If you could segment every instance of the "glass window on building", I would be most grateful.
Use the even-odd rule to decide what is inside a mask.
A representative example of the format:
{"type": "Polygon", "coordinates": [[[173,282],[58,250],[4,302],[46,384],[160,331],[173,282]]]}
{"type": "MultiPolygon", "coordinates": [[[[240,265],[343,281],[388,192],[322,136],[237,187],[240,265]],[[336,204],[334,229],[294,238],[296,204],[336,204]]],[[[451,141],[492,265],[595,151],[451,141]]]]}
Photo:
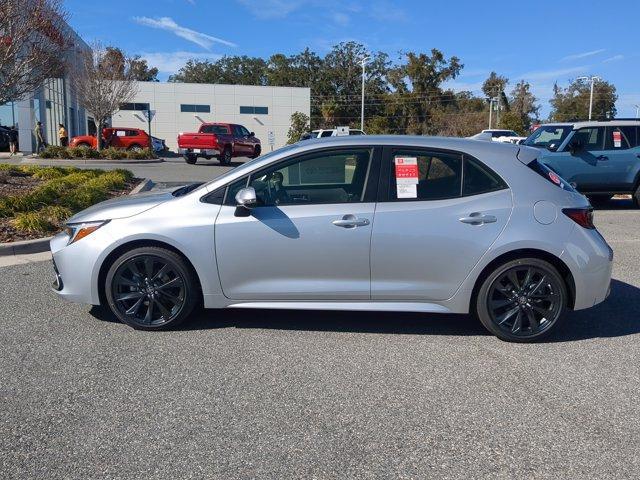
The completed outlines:
{"type": "Polygon", "coordinates": [[[267,115],[268,113],[268,107],[252,106],[240,106],[240,114],[254,114],[267,115]]]}
{"type": "Polygon", "coordinates": [[[181,104],[180,107],[181,108],[181,112],[204,113],[210,113],[210,105],[185,104],[181,104]]]}
{"type": "Polygon", "coordinates": [[[0,126],[4,126],[8,127],[12,126],[16,124],[16,119],[15,115],[14,104],[11,102],[0,106],[0,126]]]}

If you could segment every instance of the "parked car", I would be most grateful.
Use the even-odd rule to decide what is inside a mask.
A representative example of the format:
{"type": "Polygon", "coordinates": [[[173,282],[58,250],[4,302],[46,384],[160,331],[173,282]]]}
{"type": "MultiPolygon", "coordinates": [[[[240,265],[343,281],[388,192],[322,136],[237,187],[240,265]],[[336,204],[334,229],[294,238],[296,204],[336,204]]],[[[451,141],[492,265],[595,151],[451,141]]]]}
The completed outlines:
{"type": "MultiPolygon", "coordinates": [[[[146,131],[141,129],[125,127],[108,127],[103,129],[102,134],[102,145],[105,147],[113,147],[136,151],[144,149],[149,147],[149,137],[146,131]]],[[[69,146],[76,147],[97,148],[96,135],[83,135],[74,137],[69,141],[69,146]]]]}
{"type": "Polygon", "coordinates": [[[153,136],[151,137],[152,143],[152,148],[155,153],[159,153],[168,150],[168,148],[164,139],[161,139],[153,136]]]}
{"type": "MultiPolygon", "coordinates": [[[[320,138],[340,136],[338,129],[319,129],[303,134],[300,140],[306,140],[316,138],[320,138]]],[[[357,129],[349,129],[348,132],[349,135],[367,135],[364,131],[357,129]]]]}
{"type": "Polygon", "coordinates": [[[154,330],[174,326],[187,319],[197,304],[210,308],[306,309],[474,313],[488,330],[506,341],[533,341],[549,333],[561,320],[564,309],[583,310],[603,301],[608,296],[613,253],[592,223],[592,210],[586,198],[537,160],[540,150],[511,145],[452,138],[380,136],[347,136],[289,145],[240,166],[206,184],[109,200],[76,214],[50,243],[56,276],[54,290],[69,301],[108,306],[118,319],[137,329],[154,330]]]}
{"type": "Polygon", "coordinates": [[[527,138],[519,135],[513,130],[497,129],[486,129],[482,130],[481,134],[488,134],[491,136],[491,140],[504,143],[510,143],[519,144],[527,138]]]}
{"type": "Polygon", "coordinates": [[[594,205],[603,203],[616,194],[632,194],[636,206],[640,206],[640,120],[612,120],[572,123],[557,123],[541,125],[523,144],[541,149],[540,160],[568,181],[575,185],[578,190],[588,196],[594,205]]]}
{"type": "Polygon", "coordinates": [[[216,157],[222,165],[229,165],[233,157],[244,157],[255,158],[261,155],[261,142],[256,136],[242,125],[226,123],[203,123],[197,133],[180,133],[177,138],[179,153],[183,155],[186,162],[190,164],[195,164],[199,156],[208,159],[216,157]]]}

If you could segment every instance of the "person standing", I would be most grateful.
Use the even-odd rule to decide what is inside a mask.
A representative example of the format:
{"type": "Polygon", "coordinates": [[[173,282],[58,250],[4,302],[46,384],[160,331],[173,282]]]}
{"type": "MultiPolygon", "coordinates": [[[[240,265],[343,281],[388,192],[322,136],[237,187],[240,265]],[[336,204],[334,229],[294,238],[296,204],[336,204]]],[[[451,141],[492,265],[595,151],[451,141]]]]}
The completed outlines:
{"type": "Polygon", "coordinates": [[[10,155],[12,156],[18,153],[18,131],[15,126],[10,127],[9,134],[9,141],[10,155]]]}
{"type": "Polygon", "coordinates": [[[60,145],[63,147],[67,147],[68,145],[68,134],[63,124],[59,124],[59,130],[58,132],[60,141],[60,145]]]}
{"type": "Polygon", "coordinates": [[[36,141],[36,153],[38,154],[43,151],[45,147],[44,134],[42,124],[40,121],[37,121],[34,130],[34,134],[36,141]]]}

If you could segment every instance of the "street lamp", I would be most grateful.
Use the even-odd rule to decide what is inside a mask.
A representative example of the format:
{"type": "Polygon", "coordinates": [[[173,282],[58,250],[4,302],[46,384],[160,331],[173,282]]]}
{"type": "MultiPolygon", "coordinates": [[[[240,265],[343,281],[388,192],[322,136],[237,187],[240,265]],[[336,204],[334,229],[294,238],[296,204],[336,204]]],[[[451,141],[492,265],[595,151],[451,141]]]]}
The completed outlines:
{"type": "Polygon", "coordinates": [[[636,108],[636,118],[640,118],[640,105],[637,104],[633,106],[636,108]]]}
{"type": "Polygon", "coordinates": [[[360,126],[362,131],[364,131],[364,100],[365,78],[365,68],[366,64],[370,59],[369,55],[365,55],[361,60],[362,72],[362,77],[361,100],[361,124],[360,126]]]}
{"type": "Polygon", "coordinates": [[[577,78],[577,80],[582,80],[589,81],[591,82],[590,91],[589,115],[589,120],[593,119],[592,118],[593,97],[594,93],[594,85],[595,81],[600,81],[601,79],[600,77],[592,75],[593,76],[582,76],[577,78]]]}
{"type": "Polygon", "coordinates": [[[500,100],[499,99],[498,97],[491,97],[489,100],[490,104],[489,102],[489,129],[493,128],[492,127],[492,119],[493,105],[495,101],[496,103],[500,100]]]}

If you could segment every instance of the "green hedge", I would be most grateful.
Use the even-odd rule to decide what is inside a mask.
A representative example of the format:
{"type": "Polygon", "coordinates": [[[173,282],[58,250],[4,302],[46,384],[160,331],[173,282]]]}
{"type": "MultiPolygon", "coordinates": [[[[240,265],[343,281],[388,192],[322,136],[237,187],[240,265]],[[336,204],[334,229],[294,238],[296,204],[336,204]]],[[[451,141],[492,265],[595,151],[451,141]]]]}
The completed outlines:
{"type": "Polygon", "coordinates": [[[45,148],[39,155],[40,158],[73,159],[107,159],[111,160],[128,159],[153,159],[157,158],[154,152],[149,148],[138,151],[120,149],[111,147],[98,151],[90,148],[82,147],[64,147],[51,145],[45,148]]]}
{"type": "Polygon", "coordinates": [[[44,181],[27,194],[0,196],[0,217],[11,219],[11,223],[17,230],[28,233],[38,233],[47,234],[60,228],[66,219],[74,213],[110,197],[115,192],[124,190],[133,178],[133,174],[127,170],[120,169],[109,171],[94,169],[80,169],[73,167],[45,167],[29,165],[23,166],[0,164],[0,171],[8,175],[28,175],[44,181]]]}

